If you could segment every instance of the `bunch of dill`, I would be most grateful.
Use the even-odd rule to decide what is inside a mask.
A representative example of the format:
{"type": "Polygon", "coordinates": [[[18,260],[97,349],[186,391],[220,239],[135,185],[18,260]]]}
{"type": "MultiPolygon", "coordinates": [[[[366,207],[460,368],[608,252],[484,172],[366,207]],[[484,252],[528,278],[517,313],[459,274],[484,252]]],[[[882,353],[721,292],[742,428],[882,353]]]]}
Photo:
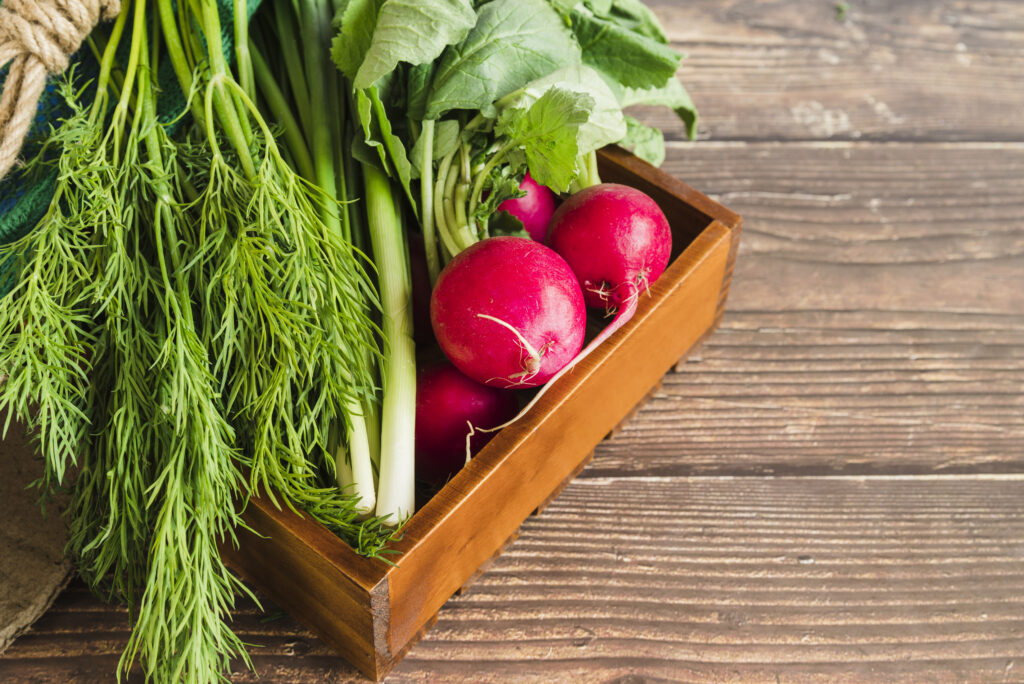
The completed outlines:
{"type": "Polygon", "coordinates": [[[3,248],[0,257],[16,261],[20,275],[12,293],[0,300],[0,365],[10,376],[0,390],[0,409],[29,425],[45,462],[44,493],[60,486],[70,491],[68,551],[81,575],[99,595],[129,604],[135,625],[119,671],[140,663],[149,680],[206,682],[223,678],[232,657],[248,658],[243,644],[227,625],[236,594],[247,590],[224,566],[217,547],[233,543],[247,498],[259,492],[316,517],[365,555],[379,556],[395,532],[377,519],[361,520],[355,497],[331,485],[335,470],[329,441],[354,418],[345,409],[371,399],[377,350],[370,314],[377,300],[361,254],[323,218],[323,193],[292,171],[253,102],[251,67],[245,54],[245,2],[235,2],[237,61],[233,71],[223,54],[221,18],[215,0],[134,0],[111,27],[95,35],[92,46],[101,60],[95,100],[88,106],[67,86],[72,115],[52,136],[59,150],[57,188],[47,214],[25,238],[3,248]],[[160,118],[157,66],[166,57],[188,99],[189,120],[160,118]]]}

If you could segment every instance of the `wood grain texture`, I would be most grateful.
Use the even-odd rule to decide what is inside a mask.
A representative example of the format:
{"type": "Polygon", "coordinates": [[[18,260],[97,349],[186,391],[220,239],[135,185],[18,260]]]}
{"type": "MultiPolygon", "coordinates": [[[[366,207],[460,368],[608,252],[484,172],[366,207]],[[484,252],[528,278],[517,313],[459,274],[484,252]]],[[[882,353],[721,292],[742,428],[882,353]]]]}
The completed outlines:
{"type": "MultiPolygon", "coordinates": [[[[676,48],[689,55],[679,73],[701,111],[700,138],[718,140],[807,140],[1024,141],[1020,117],[1024,77],[1020,56],[1024,45],[1024,20],[1019,4],[1013,0],[980,1],[936,0],[853,0],[845,21],[838,21],[835,2],[795,2],[784,0],[649,0],[676,48]]],[[[649,115],[673,139],[683,139],[685,130],[669,111],[651,110],[649,115]]]]}
{"type": "Polygon", "coordinates": [[[895,480],[852,478],[611,478],[576,480],[543,516],[528,522],[519,541],[464,595],[452,601],[429,637],[395,670],[394,682],[442,681],[470,682],[484,671],[492,682],[514,676],[517,681],[674,681],[790,681],[814,676],[885,681],[983,681],[1013,675],[1024,652],[1024,546],[1024,478],[949,478],[895,480]]]}
{"type": "MultiPolygon", "coordinates": [[[[850,681],[961,682],[1018,681],[1024,650],[1024,476],[935,476],[900,478],[817,477],[759,478],[593,478],[573,481],[544,514],[526,523],[521,537],[463,595],[449,601],[438,622],[388,678],[389,682],[755,681],[850,681]]],[[[102,681],[127,637],[125,613],[96,604],[76,584],[0,664],[5,681],[102,681]]],[[[253,648],[261,682],[357,682],[356,674],[324,645],[286,616],[265,624],[249,604],[236,613],[236,626],[253,648]]],[[[233,681],[257,681],[239,670],[233,681]]]]}
{"type": "MultiPolygon", "coordinates": [[[[680,73],[702,110],[701,142],[670,144],[665,168],[745,216],[742,248],[723,325],[616,438],[599,446],[593,462],[464,594],[446,604],[434,629],[407,655],[390,682],[1024,682],[1022,454],[1024,446],[1024,134],[1024,6],[1008,0],[853,0],[847,23],[835,20],[835,3],[737,0],[648,0],[689,59],[680,73]]],[[[127,637],[126,618],[73,587],[0,661],[0,682],[107,682],[127,637]]],[[[353,670],[287,616],[264,624],[249,605],[236,618],[253,649],[262,682],[360,682],[353,670]]],[[[681,141],[682,127],[663,112],[645,109],[639,115],[681,141]]]]}
{"type": "Polygon", "coordinates": [[[584,476],[698,474],[1020,472],[1024,454],[1024,149],[965,145],[855,145],[842,146],[752,144],[692,150],[666,166],[693,179],[709,193],[744,214],[746,226],[728,310],[720,330],[703,345],[698,357],[681,366],[635,421],[603,449],[584,476]]]}

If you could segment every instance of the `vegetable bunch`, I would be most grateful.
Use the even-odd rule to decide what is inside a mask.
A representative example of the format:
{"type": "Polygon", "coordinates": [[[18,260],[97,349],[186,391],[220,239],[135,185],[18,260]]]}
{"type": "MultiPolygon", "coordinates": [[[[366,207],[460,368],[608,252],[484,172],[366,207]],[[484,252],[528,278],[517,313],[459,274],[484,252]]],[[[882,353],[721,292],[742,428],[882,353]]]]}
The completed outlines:
{"type": "MultiPolygon", "coordinates": [[[[131,0],[113,25],[96,30],[89,44],[101,64],[92,102],[68,85],[63,89],[73,113],[55,132],[37,167],[56,166],[58,183],[50,209],[29,236],[0,250],[20,267],[18,283],[0,302],[0,366],[10,377],[0,389],[0,410],[29,423],[46,464],[42,490],[69,489],[69,554],[95,592],[131,605],[134,628],[119,671],[139,662],[150,680],[206,682],[223,678],[231,658],[247,654],[228,623],[235,595],[246,590],[221,562],[218,547],[235,543],[247,499],[260,494],[322,522],[364,555],[380,557],[414,507],[414,434],[426,434],[418,423],[410,243],[423,243],[429,289],[476,253],[508,248],[505,267],[517,258],[542,280],[556,273],[576,328],[554,364],[554,345],[532,340],[526,323],[503,310],[481,319],[510,351],[514,370],[501,372],[498,385],[537,385],[579,360],[586,289],[627,310],[654,274],[643,264],[625,276],[632,297],[618,300],[599,282],[588,290],[580,264],[528,239],[522,222],[502,209],[525,195],[527,169],[536,188],[572,193],[599,184],[595,150],[616,142],[657,163],[664,155],[662,135],[622,112],[640,102],[673,107],[693,134],[697,113],[674,74],[680,62],[652,13],[635,0],[265,0],[259,12],[244,0],[131,0]]],[[[517,404],[448,369],[427,374],[429,386],[476,397],[475,420],[507,420],[517,404]]],[[[450,443],[460,421],[443,416],[433,436],[450,443]]],[[[468,277],[449,279],[454,301],[475,293],[468,277]]],[[[568,320],[562,312],[544,308],[540,318],[568,320]]]]}
{"type": "Polygon", "coordinates": [[[638,0],[498,0],[475,4],[467,0],[444,0],[440,2],[350,0],[340,4],[333,55],[340,69],[352,81],[366,136],[353,150],[358,155],[376,148],[390,173],[411,196],[415,178],[419,178],[419,213],[431,282],[435,281],[442,263],[478,240],[491,235],[524,235],[522,224],[494,214],[501,202],[520,195],[519,186],[528,168],[535,181],[560,192],[598,183],[594,151],[608,144],[620,143],[657,165],[665,156],[662,135],[621,111],[639,103],[672,106],[693,136],[698,116],[688,95],[674,75],[682,57],[671,49],[655,16],[638,0]]]}
{"type": "Polygon", "coordinates": [[[247,57],[245,2],[234,7],[237,58],[230,68],[222,45],[223,19],[214,1],[136,0],[90,40],[102,63],[93,103],[84,105],[77,90],[65,93],[75,112],[56,132],[51,144],[60,146],[57,187],[48,213],[24,239],[4,248],[4,257],[18,261],[21,275],[12,292],[0,301],[0,365],[10,376],[0,390],[0,407],[29,425],[45,460],[44,488],[64,487],[70,491],[68,551],[79,573],[99,595],[131,605],[134,627],[121,670],[140,660],[149,679],[207,682],[223,677],[232,656],[245,656],[244,646],[227,624],[235,595],[245,588],[221,563],[218,545],[233,543],[246,498],[258,491],[314,516],[366,555],[378,555],[393,533],[376,519],[362,521],[356,498],[333,484],[332,433],[352,428],[350,405],[373,397],[376,345],[370,311],[376,296],[362,255],[323,217],[324,192],[293,171],[255,102],[247,57]],[[159,119],[156,74],[160,68],[171,69],[188,101],[189,121],[159,119]]]}

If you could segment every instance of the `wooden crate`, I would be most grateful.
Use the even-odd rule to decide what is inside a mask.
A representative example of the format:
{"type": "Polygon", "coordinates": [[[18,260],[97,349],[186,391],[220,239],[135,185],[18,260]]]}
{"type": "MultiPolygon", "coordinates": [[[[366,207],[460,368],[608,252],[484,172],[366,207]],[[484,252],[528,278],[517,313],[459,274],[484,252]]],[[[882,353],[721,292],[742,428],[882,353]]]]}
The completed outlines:
{"type": "Polygon", "coordinates": [[[380,680],[434,621],[441,606],[509,543],[526,517],[542,509],[582,467],[597,446],[637,405],[670,368],[718,324],[727,296],[741,228],[740,217],[679,181],[618,148],[603,149],[599,158],[602,180],[632,185],[651,195],[665,211],[673,230],[673,261],[641,301],[634,319],[556,384],[527,416],[499,433],[461,472],[411,518],[397,547],[396,567],[360,556],[317,522],[257,499],[247,508],[246,521],[262,535],[242,534],[239,548],[223,550],[230,567],[322,638],[371,679],[380,680]]]}

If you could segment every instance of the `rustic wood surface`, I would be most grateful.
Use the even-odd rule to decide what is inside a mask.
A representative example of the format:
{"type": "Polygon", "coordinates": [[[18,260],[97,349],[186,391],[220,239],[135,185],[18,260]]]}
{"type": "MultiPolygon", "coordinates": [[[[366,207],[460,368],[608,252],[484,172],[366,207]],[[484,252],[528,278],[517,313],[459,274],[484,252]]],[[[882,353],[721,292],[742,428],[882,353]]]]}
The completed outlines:
{"type": "MultiPolygon", "coordinates": [[[[1024,119],[1024,4],[997,0],[852,0],[842,21],[833,2],[659,1],[651,3],[689,59],[682,73],[702,111],[701,143],[681,142],[681,127],[657,111],[642,111],[671,141],[665,168],[744,215],[745,229],[728,308],[721,327],[615,438],[599,447],[590,465],[465,592],[448,602],[434,627],[395,670],[391,682],[894,681],[979,682],[1024,681],[1024,119]]],[[[72,585],[44,618],[0,659],[0,682],[108,682],[127,635],[127,617],[72,585]]],[[[291,619],[246,604],[237,612],[237,627],[252,644],[260,682],[360,682],[354,671],[291,619]]],[[[258,681],[239,668],[235,681],[258,681]]]]}

